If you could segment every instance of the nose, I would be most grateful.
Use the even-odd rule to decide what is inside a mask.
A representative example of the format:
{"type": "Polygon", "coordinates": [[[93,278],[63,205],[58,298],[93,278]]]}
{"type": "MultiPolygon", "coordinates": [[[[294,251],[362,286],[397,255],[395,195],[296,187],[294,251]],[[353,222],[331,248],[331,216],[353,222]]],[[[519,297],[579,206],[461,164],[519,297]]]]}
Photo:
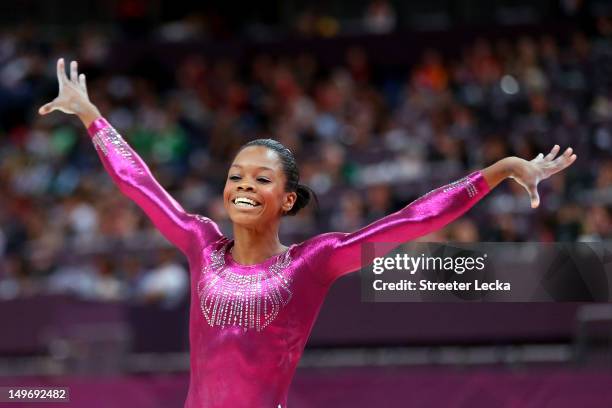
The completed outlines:
{"type": "Polygon", "coordinates": [[[239,184],[238,187],[237,187],[239,191],[254,191],[254,189],[252,185],[246,182],[239,184]]]}

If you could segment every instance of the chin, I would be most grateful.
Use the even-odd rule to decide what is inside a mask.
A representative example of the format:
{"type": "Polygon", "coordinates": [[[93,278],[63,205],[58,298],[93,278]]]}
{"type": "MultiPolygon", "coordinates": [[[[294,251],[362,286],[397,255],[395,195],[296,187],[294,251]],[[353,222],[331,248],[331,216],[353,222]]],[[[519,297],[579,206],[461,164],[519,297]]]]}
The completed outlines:
{"type": "Polygon", "coordinates": [[[249,214],[233,212],[229,212],[229,217],[233,224],[241,225],[246,226],[250,226],[257,225],[263,222],[260,214],[249,214]]]}

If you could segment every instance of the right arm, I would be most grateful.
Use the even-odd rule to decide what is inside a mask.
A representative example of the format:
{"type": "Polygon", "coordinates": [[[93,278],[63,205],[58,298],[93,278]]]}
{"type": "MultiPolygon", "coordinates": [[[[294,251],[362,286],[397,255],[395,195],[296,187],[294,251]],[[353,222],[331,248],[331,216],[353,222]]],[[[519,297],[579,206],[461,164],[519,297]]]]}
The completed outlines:
{"type": "Polygon", "coordinates": [[[182,207],[157,181],[146,164],[111,125],[103,117],[99,117],[88,125],[88,132],[96,149],[105,169],[123,194],[134,202],[144,211],[164,237],[188,256],[200,248],[221,237],[220,233],[216,225],[208,218],[201,216],[187,213],[182,207]]]}
{"type": "Polygon", "coordinates": [[[208,218],[188,213],[167,193],[154,177],[146,164],[111,125],[102,117],[98,110],[88,99],[84,74],[78,75],[76,61],[71,63],[71,79],[66,76],[63,59],[59,59],[57,65],[60,88],[59,96],[53,101],[40,108],[39,114],[46,114],[56,110],[77,115],[86,127],[105,169],[123,194],[132,200],[144,211],[164,237],[183,252],[188,257],[195,251],[222,237],[218,227],[208,218]]]}

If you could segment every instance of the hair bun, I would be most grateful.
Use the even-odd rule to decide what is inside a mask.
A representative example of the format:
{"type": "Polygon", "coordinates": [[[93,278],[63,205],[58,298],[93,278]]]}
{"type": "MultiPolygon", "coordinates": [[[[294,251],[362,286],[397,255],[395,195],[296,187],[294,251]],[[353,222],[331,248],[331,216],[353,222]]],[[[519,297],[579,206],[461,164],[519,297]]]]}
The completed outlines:
{"type": "Polygon", "coordinates": [[[296,190],[297,198],[291,210],[290,210],[285,214],[292,216],[296,214],[301,209],[308,205],[313,198],[318,208],[318,199],[316,195],[312,189],[302,184],[297,184],[296,190]]]}

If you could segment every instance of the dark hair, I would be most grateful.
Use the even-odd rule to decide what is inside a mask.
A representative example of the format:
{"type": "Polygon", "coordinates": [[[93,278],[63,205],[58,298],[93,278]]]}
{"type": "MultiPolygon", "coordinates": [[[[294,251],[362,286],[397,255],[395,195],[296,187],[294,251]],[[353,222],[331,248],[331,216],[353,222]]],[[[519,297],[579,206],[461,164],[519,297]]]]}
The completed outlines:
{"type": "Polygon", "coordinates": [[[272,139],[256,139],[247,143],[240,148],[239,152],[247,147],[254,146],[262,146],[267,148],[276,152],[281,162],[286,179],[285,192],[296,192],[297,196],[296,201],[291,209],[284,214],[293,216],[301,209],[308,205],[312,198],[318,208],[318,198],[312,189],[305,185],[299,183],[299,172],[295,158],[292,152],[281,143],[272,139]]]}

